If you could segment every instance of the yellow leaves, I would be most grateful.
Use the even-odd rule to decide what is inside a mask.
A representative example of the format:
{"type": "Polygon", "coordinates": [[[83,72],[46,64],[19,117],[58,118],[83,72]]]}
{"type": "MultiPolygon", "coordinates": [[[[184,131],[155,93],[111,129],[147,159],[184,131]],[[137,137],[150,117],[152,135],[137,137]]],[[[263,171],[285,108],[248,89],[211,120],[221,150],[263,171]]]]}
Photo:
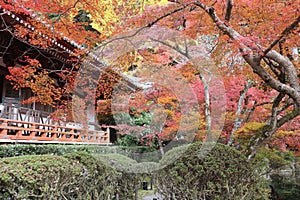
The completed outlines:
{"type": "Polygon", "coordinates": [[[300,133],[295,133],[297,132],[291,131],[280,130],[276,132],[272,137],[273,137],[277,138],[275,137],[282,138],[286,136],[300,136],[300,133]]]}
{"type": "Polygon", "coordinates": [[[128,52],[122,55],[115,60],[115,62],[112,67],[120,72],[128,72],[138,66],[141,65],[140,61],[142,58],[140,54],[138,52],[134,51],[132,52],[128,52]]]}
{"type": "Polygon", "coordinates": [[[241,128],[237,131],[236,130],[236,134],[247,133],[253,133],[261,128],[267,124],[264,123],[254,122],[251,122],[247,123],[241,128]]]}
{"type": "Polygon", "coordinates": [[[172,116],[173,117],[175,113],[173,112],[175,111],[169,110],[164,110],[163,112],[169,116],[172,116]]]}
{"type": "Polygon", "coordinates": [[[148,0],[146,4],[146,5],[150,6],[159,5],[157,6],[162,6],[167,4],[170,2],[167,0],[148,0]]]}
{"type": "Polygon", "coordinates": [[[177,98],[173,96],[168,96],[166,97],[162,97],[158,99],[158,103],[165,106],[166,107],[170,109],[174,109],[177,108],[177,98]]]}
{"type": "MultiPolygon", "coordinates": [[[[166,0],[150,0],[146,1],[142,0],[130,0],[126,1],[116,0],[101,0],[98,4],[94,4],[94,6],[92,9],[88,9],[90,13],[91,18],[93,22],[91,23],[92,27],[100,32],[102,36],[106,36],[107,37],[111,36],[114,32],[119,31],[115,29],[122,27],[126,29],[125,25],[121,25],[122,21],[127,20],[136,16],[142,13],[145,9],[145,7],[151,6],[155,6],[159,5],[160,6],[165,5],[169,2],[166,0]],[[119,25],[120,27],[116,26],[119,25]]],[[[90,4],[94,1],[89,1],[90,4]]]]}
{"type": "Polygon", "coordinates": [[[267,124],[265,123],[254,122],[251,122],[247,123],[237,131],[235,133],[235,137],[241,141],[242,142],[248,141],[252,136],[254,134],[261,128],[267,124]]]}

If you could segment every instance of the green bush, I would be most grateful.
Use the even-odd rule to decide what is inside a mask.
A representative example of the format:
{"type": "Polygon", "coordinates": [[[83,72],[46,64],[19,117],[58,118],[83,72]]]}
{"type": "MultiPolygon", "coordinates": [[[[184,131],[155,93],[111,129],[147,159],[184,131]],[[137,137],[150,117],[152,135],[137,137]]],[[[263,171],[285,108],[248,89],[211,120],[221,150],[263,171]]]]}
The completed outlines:
{"type": "Polygon", "coordinates": [[[158,163],[150,162],[145,162],[139,163],[132,159],[123,155],[117,154],[105,154],[101,155],[97,154],[93,156],[101,162],[111,167],[118,172],[116,181],[114,185],[114,190],[115,188],[114,194],[119,194],[120,199],[125,200],[130,199],[134,199],[135,190],[136,186],[141,185],[143,181],[150,179],[150,177],[155,171],[155,169],[158,169],[159,165],[158,163]]]}
{"type": "Polygon", "coordinates": [[[92,200],[97,199],[109,199],[115,192],[115,184],[117,183],[119,175],[117,171],[113,169],[105,163],[97,159],[93,156],[85,152],[75,152],[77,153],[72,153],[64,155],[64,157],[73,162],[76,161],[82,165],[81,171],[81,175],[77,177],[77,188],[79,188],[77,193],[78,195],[76,199],[88,199],[92,200]]]}
{"type": "MultiPolygon", "coordinates": [[[[297,181],[297,175],[293,176],[292,174],[288,175],[284,175],[280,174],[280,170],[283,169],[292,167],[297,160],[297,157],[290,151],[281,151],[277,149],[264,148],[260,148],[257,153],[255,157],[256,162],[260,163],[265,168],[261,168],[267,173],[270,174],[270,184],[273,189],[273,193],[274,199],[288,200],[291,199],[300,199],[300,184],[298,179],[297,181]]],[[[298,169],[293,169],[296,170],[298,169]]]]}
{"type": "Polygon", "coordinates": [[[121,146],[137,146],[139,143],[139,139],[137,137],[127,134],[125,135],[121,135],[119,139],[117,140],[117,144],[121,146]]]}
{"type": "MultiPolygon", "coordinates": [[[[71,146],[62,146],[68,148],[54,147],[46,145],[46,149],[64,156],[48,155],[34,155],[5,158],[0,159],[0,199],[85,199],[89,200],[104,199],[114,199],[118,193],[120,200],[134,199],[135,188],[140,185],[143,181],[148,180],[150,176],[154,176],[158,192],[163,195],[165,199],[171,194],[177,199],[257,199],[268,199],[268,185],[258,176],[260,168],[250,162],[239,152],[229,147],[219,144],[203,158],[199,157],[199,151],[201,143],[177,147],[167,152],[159,163],[147,162],[139,162],[123,155],[108,152],[118,150],[119,147],[106,148],[88,147],[82,146],[71,149],[71,146]],[[78,151],[82,147],[86,152],[81,152],[65,153],[69,151],[78,151]],[[102,155],[100,151],[106,153],[102,155]],[[177,162],[173,162],[175,157],[177,162]]],[[[18,155],[25,153],[31,153],[32,147],[20,147],[18,155]]],[[[33,150],[36,153],[47,152],[38,148],[33,150]]]]}
{"type": "Polygon", "coordinates": [[[237,200],[244,199],[254,200],[263,199],[268,199],[269,193],[268,184],[259,175],[259,169],[255,165],[251,163],[239,152],[234,149],[224,145],[218,144],[204,157],[199,156],[200,154],[201,143],[195,143],[193,144],[174,148],[166,153],[163,157],[160,163],[163,168],[158,171],[156,178],[158,192],[166,199],[171,195],[176,199],[223,199],[237,200]],[[174,162],[173,158],[177,158],[178,159],[174,162]]]}
{"type": "Polygon", "coordinates": [[[15,144],[13,145],[0,145],[0,158],[10,157],[28,155],[42,155],[46,154],[55,155],[63,155],[67,153],[83,151],[90,152],[93,148],[97,148],[93,146],[89,147],[85,145],[50,145],[52,144],[47,145],[43,145],[25,144],[15,144]]]}
{"type": "Polygon", "coordinates": [[[116,153],[114,154],[95,154],[93,155],[96,159],[117,170],[118,171],[124,171],[128,172],[132,167],[133,165],[137,163],[138,162],[126,156],[120,154],[116,154],[116,153]]]}
{"type": "Polygon", "coordinates": [[[272,176],[271,174],[271,180],[272,180],[271,184],[273,187],[277,197],[277,199],[284,200],[300,199],[300,184],[299,179],[297,180],[296,178],[280,176],[280,175],[273,174],[272,176]]]}
{"type": "Polygon", "coordinates": [[[0,199],[57,199],[62,196],[70,196],[70,192],[76,193],[76,187],[78,178],[81,174],[81,165],[58,156],[53,156],[46,155],[42,156],[25,156],[0,159],[0,175],[1,173],[0,182],[0,199]]]}
{"type": "Polygon", "coordinates": [[[276,169],[292,163],[295,159],[295,157],[291,151],[282,151],[275,149],[264,148],[260,148],[257,153],[255,157],[256,162],[265,163],[265,165],[272,169],[276,169]]]}
{"type": "MultiPolygon", "coordinates": [[[[0,145],[0,158],[27,155],[43,155],[47,154],[54,155],[64,155],[68,153],[77,152],[87,152],[93,154],[106,154],[117,153],[131,158],[139,162],[144,159],[141,155],[145,153],[150,153],[155,150],[149,147],[141,146],[130,147],[114,146],[110,146],[88,145],[62,145],[54,144],[56,145],[49,144],[45,145],[23,144],[15,144],[13,145],[0,145]]],[[[156,153],[155,156],[149,157],[148,161],[158,162],[160,158],[156,153]]]]}
{"type": "MultiPolygon", "coordinates": [[[[120,199],[133,199],[135,185],[139,176],[133,176],[128,173],[121,173],[112,168],[100,159],[96,158],[88,153],[84,152],[75,152],[63,156],[41,155],[34,155],[4,158],[0,159],[0,171],[1,175],[0,180],[0,199],[29,199],[33,200],[38,199],[69,199],[67,200],[77,199],[92,200],[113,199],[115,194],[119,194],[120,199]]],[[[121,154],[117,156],[124,158],[121,154]]]]}

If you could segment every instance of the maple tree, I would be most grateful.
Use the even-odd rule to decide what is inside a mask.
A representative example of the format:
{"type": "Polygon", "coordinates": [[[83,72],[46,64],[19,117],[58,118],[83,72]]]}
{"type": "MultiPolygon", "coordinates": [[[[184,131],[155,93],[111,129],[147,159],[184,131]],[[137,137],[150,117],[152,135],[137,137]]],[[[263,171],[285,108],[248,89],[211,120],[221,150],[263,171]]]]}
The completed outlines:
{"type": "MultiPolygon", "coordinates": [[[[272,100],[272,108],[270,113],[268,122],[255,131],[256,132],[249,142],[248,147],[248,152],[249,158],[254,156],[258,147],[264,143],[269,138],[283,125],[299,116],[300,112],[299,108],[300,104],[299,79],[299,61],[293,57],[292,52],[296,50],[299,46],[299,25],[300,17],[298,4],[294,1],[250,1],[244,0],[234,4],[231,0],[226,1],[222,0],[211,3],[210,1],[169,1],[170,3],[163,7],[150,8],[142,16],[132,19],[133,23],[133,27],[139,26],[150,27],[155,25],[166,26],[171,28],[175,28],[183,33],[195,38],[200,34],[213,34],[218,38],[219,48],[229,48],[228,52],[232,53],[238,53],[258,77],[269,87],[279,92],[272,100]]],[[[216,50],[215,55],[221,52],[216,50]]]]}
{"type": "MultiPolygon", "coordinates": [[[[248,134],[247,143],[248,148],[246,153],[250,158],[254,156],[259,146],[263,145],[267,141],[272,140],[271,144],[288,144],[292,149],[299,148],[292,142],[290,138],[298,138],[299,129],[298,125],[300,112],[299,59],[299,30],[300,12],[297,2],[292,0],[280,1],[241,0],[235,3],[231,0],[217,0],[213,2],[206,0],[171,0],[135,1],[120,1],[116,0],[108,1],[93,0],[87,2],[83,0],[51,1],[47,0],[37,1],[20,0],[16,1],[7,0],[0,4],[5,7],[13,8],[15,12],[25,16],[27,20],[44,34],[53,37],[61,38],[66,37],[83,45],[72,52],[73,60],[79,58],[84,59],[86,54],[95,47],[102,48],[114,41],[132,38],[147,28],[154,33],[155,27],[165,27],[176,31],[180,34],[199,41],[203,44],[207,43],[208,53],[222,72],[223,79],[226,89],[227,106],[226,111],[226,122],[223,132],[229,145],[233,145],[235,135],[242,136],[248,134]],[[43,20],[49,23],[48,27],[34,19],[30,19],[29,11],[23,7],[32,9],[43,20]],[[118,38],[118,34],[132,29],[136,30],[118,38]],[[112,41],[108,38],[115,35],[112,41]]],[[[154,50],[144,48],[121,56],[110,67],[124,72],[133,70],[131,68],[143,69],[140,74],[150,73],[152,64],[178,71],[194,89],[198,102],[201,108],[197,139],[203,138],[203,134],[214,130],[210,125],[211,99],[205,88],[205,78],[186,63],[176,63],[175,55],[160,48],[154,50]]],[[[43,89],[30,85],[30,78],[37,79],[45,83],[51,83],[49,71],[35,71],[30,64],[18,70],[12,68],[10,79],[17,82],[20,87],[29,87],[40,94],[40,101],[51,104],[54,99],[61,99],[62,95],[69,96],[72,92],[73,84],[76,74],[70,69],[59,70],[58,74],[67,84],[69,89],[60,90],[49,84],[43,89]],[[53,99],[43,99],[43,92],[46,98],[54,94],[53,99]]],[[[162,137],[172,138],[177,130],[180,119],[180,112],[176,108],[172,94],[167,94],[157,97],[155,101],[164,106],[164,111],[169,117],[164,130],[160,133],[162,137]]],[[[119,79],[118,75],[109,76],[109,73],[101,77],[97,93],[103,104],[99,112],[109,114],[112,90],[119,79]]],[[[38,45],[45,48],[53,45],[36,34],[30,34],[21,26],[16,26],[16,36],[30,41],[30,45],[38,45]]],[[[137,109],[129,112],[138,119],[143,113],[149,112],[144,103],[150,101],[154,102],[153,98],[139,98],[131,102],[137,109]]],[[[188,58],[190,52],[180,51],[188,58]]],[[[173,46],[176,52],[176,45],[169,43],[169,47],[173,46]]]]}

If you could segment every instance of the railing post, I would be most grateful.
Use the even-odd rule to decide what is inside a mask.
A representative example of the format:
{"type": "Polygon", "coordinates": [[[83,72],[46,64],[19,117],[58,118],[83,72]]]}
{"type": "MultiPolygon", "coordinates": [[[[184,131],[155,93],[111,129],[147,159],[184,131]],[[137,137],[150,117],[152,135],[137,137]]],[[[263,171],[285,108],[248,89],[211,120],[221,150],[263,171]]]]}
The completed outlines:
{"type": "Polygon", "coordinates": [[[7,135],[7,126],[8,124],[7,119],[0,119],[2,123],[1,122],[0,129],[0,135],[2,136],[7,135]]]}
{"type": "Polygon", "coordinates": [[[108,144],[110,141],[110,130],[108,126],[107,128],[107,132],[106,130],[107,134],[106,132],[107,137],[106,138],[108,144]]]}
{"type": "Polygon", "coordinates": [[[53,134],[51,138],[55,138],[55,137],[59,138],[60,136],[58,132],[57,131],[57,125],[55,125],[53,129],[52,128],[53,134]]]}
{"type": "Polygon", "coordinates": [[[31,126],[30,127],[31,130],[32,128],[32,131],[30,130],[30,137],[34,137],[36,133],[36,124],[34,123],[30,123],[31,126]]]}
{"type": "Polygon", "coordinates": [[[60,140],[65,141],[67,140],[66,135],[66,133],[61,127],[60,130],[61,128],[60,133],[60,140]]]}
{"type": "Polygon", "coordinates": [[[70,131],[70,140],[73,140],[74,138],[74,132],[75,134],[74,129],[73,127],[70,131]]]}

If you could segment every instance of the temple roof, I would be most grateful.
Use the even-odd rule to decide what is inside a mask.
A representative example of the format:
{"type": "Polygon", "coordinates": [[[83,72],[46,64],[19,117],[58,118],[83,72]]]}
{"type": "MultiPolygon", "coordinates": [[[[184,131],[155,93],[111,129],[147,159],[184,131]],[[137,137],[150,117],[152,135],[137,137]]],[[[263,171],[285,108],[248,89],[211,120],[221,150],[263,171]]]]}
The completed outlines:
{"type": "MultiPolygon", "coordinates": [[[[76,56],[72,55],[75,49],[74,42],[68,40],[66,37],[54,38],[44,34],[31,24],[30,18],[33,19],[29,14],[23,13],[15,13],[5,8],[4,9],[0,4],[0,56],[3,62],[7,66],[13,66],[20,61],[23,56],[29,56],[36,59],[40,61],[42,65],[48,68],[53,69],[60,68],[61,66],[70,67],[75,60],[76,63],[76,56]],[[44,44],[46,44],[46,47],[38,44],[31,38],[37,38],[37,36],[40,40],[44,40],[44,44]],[[21,27],[27,32],[21,36],[17,29],[21,27]],[[32,33],[31,37],[28,36],[32,33]]],[[[39,20],[34,19],[37,23],[41,23],[47,28],[47,24],[37,21],[39,20]]]]}

